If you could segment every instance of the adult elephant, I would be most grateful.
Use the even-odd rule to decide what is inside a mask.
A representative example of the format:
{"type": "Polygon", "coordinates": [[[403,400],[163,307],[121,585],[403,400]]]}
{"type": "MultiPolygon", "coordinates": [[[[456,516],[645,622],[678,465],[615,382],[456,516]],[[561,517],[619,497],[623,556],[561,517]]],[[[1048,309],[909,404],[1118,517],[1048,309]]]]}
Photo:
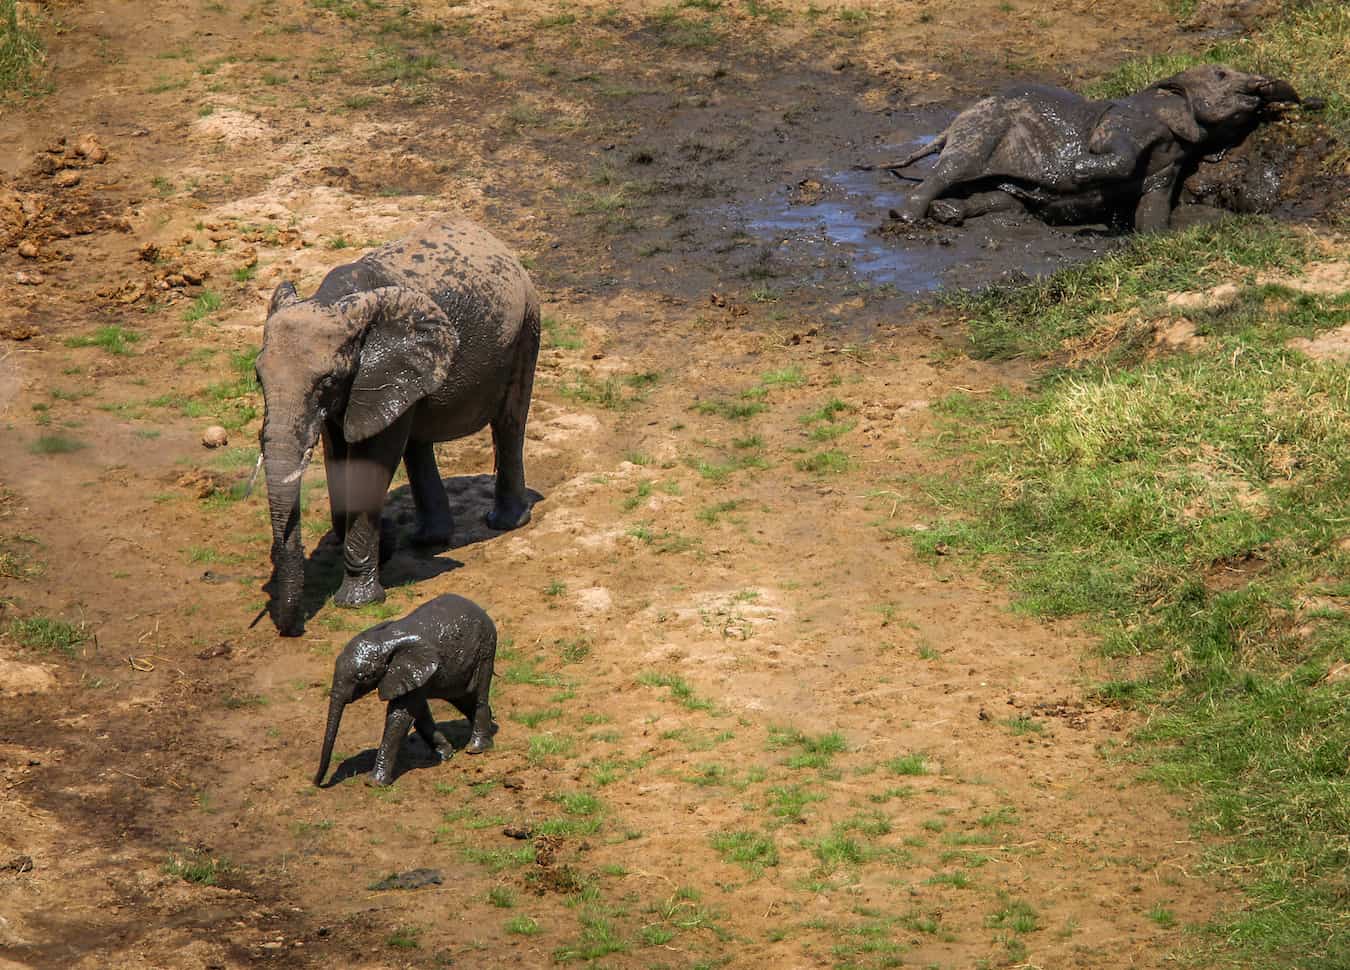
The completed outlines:
{"type": "Polygon", "coordinates": [[[524,481],[523,441],[540,338],[539,299],[524,268],[499,240],[471,222],[425,224],[411,235],[330,271],[310,299],[301,300],[290,282],[281,283],[272,296],[256,367],[266,403],[261,442],[272,529],[273,592],[268,611],[282,636],[303,633],[304,554],[300,523],[300,481],[320,436],[323,441],[333,529],[343,545],[344,578],[333,602],[351,608],[385,599],[379,580],[381,513],[390,481],[400,459],[405,463],[419,522],[415,543],[448,544],[452,526],[449,504],[434,457],[433,443],[463,437],[491,425],[496,463],[495,504],[486,521],[492,529],[513,529],[530,521],[530,504],[524,481]]]}
{"type": "Polygon", "coordinates": [[[906,201],[899,217],[912,222],[928,216],[950,224],[993,211],[1026,208],[1050,222],[1107,221],[1145,231],[1168,227],[1180,182],[1201,157],[1237,145],[1256,127],[1269,105],[1300,100],[1290,83],[1240,72],[1219,63],[1187,69],[1120,100],[1092,101],[1063,88],[1034,84],[1019,85],[982,100],[960,113],[935,141],[887,168],[895,174],[927,155],[941,152],[937,164],[906,201]]]}

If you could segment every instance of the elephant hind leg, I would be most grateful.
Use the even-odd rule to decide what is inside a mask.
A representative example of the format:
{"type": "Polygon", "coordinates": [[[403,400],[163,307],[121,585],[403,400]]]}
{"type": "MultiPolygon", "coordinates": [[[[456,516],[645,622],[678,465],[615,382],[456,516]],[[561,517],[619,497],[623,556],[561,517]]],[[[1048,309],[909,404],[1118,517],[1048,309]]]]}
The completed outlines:
{"type": "Polygon", "coordinates": [[[475,691],[452,702],[469,718],[471,725],[471,736],[464,750],[470,754],[481,753],[493,747],[493,727],[492,713],[489,702],[490,689],[493,672],[495,649],[495,635],[492,648],[479,665],[474,677],[475,691]]]}
{"type": "Polygon", "coordinates": [[[426,700],[422,699],[420,704],[415,704],[413,708],[415,730],[425,743],[436,752],[442,761],[448,760],[453,756],[454,748],[446,737],[437,727],[426,700]]]}
{"type": "Polygon", "coordinates": [[[523,456],[526,423],[530,404],[535,368],[541,341],[539,309],[536,305],[528,310],[518,340],[511,377],[498,413],[491,422],[496,470],[493,511],[486,517],[489,527],[499,530],[513,529],[527,524],[531,517],[530,503],[525,483],[523,456]]]}
{"type": "Polygon", "coordinates": [[[428,547],[449,546],[453,530],[453,523],[449,502],[436,461],[433,442],[410,441],[404,453],[404,461],[418,518],[418,528],[411,541],[414,545],[428,547]]]}

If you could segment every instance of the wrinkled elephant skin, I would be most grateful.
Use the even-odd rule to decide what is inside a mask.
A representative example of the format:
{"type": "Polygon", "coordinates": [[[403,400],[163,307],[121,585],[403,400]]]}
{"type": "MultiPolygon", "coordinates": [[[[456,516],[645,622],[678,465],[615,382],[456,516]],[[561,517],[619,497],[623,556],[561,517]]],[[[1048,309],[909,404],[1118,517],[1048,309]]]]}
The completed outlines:
{"type": "Polygon", "coordinates": [[[388,703],[383,734],[369,782],[380,787],[391,783],[397,756],[410,727],[445,761],[455,753],[448,739],[437,728],[428,704],[428,698],[447,700],[470,721],[471,734],[465,751],[473,755],[491,749],[493,725],[489,697],[497,640],[495,624],[481,608],[463,597],[448,594],[435,598],[401,619],[380,623],[353,638],[335,661],[329,708],[320,762],[313,784],[321,786],[328,770],[345,706],[374,690],[388,703]]]}
{"type": "Polygon", "coordinates": [[[266,403],[261,439],[272,527],[273,594],[268,608],[281,635],[303,633],[304,554],[300,526],[301,476],[322,437],[334,533],[343,544],[344,578],[333,600],[339,606],[359,606],[384,600],[377,570],[389,543],[381,543],[380,520],[389,484],[400,459],[405,463],[419,524],[414,543],[443,546],[451,541],[451,515],[432,444],[463,437],[491,426],[496,462],[495,502],[487,524],[502,531],[526,524],[531,516],[522,463],[525,428],[540,340],[539,298],[524,268],[499,240],[471,222],[452,221],[424,225],[410,235],[330,271],[312,296],[301,301],[291,283],[282,283],[272,296],[256,367],[266,403]]]}
{"type": "Polygon", "coordinates": [[[899,216],[909,222],[928,217],[951,225],[994,211],[1028,211],[1053,224],[1101,222],[1147,232],[1168,227],[1180,185],[1201,158],[1240,144],[1271,106],[1300,100],[1289,83],[1233,70],[1223,65],[1206,65],[1178,73],[1122,100],[1092,101],[1063,88],[1034,84],[1013,86],[966,109],[930,144],[887,168],[895,174],[927,155],[940,154],[936,164],[911,195],[899,216]]]}

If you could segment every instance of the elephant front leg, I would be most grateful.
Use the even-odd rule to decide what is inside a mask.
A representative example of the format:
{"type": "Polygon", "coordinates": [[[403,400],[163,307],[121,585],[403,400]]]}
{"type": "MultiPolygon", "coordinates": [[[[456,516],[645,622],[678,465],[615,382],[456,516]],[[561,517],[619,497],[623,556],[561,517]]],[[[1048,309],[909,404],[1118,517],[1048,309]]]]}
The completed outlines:
{"type": "Polygon", "coordinates": [[[383,736],[376,757],[375,766],[366,780],[367,784],[380,787],[392,784],[398,753],[414,719],[412,704],[408,697],[399,697],[389,702],[383,736]]]}
{"type": "Polygon", "coordinates": [[[1134,212],[1134,227],[1136,231],[1143,232],[1163,231],[1169,227],[1170,223],[1177,180],[1177,166],[1170,166],[1149,176],[1144,180],[1143,191],[1134,212]]]}
{"type": "Polygon", "coordinates": [[[348,510],[346,533],[343,553],[344,575],[341,585],[332,599],[336,606],[357,607],[385,601],[385,592],[379,581],[378,571],[381,560],[381,515],[393,472],[404,452],[412,415],[406,412],[389,429],[365,441],[348,444],[345,485],[348,510]]]}
{"type": "Polygon", "coordinates": [[[404,455],[404,461],[418,518],[418,528],[411,541],[415,546],[442,547],[450,545],[453,529],[453,522],[449,502],[436,461],[432,442],[409,442],[404,455]]]}

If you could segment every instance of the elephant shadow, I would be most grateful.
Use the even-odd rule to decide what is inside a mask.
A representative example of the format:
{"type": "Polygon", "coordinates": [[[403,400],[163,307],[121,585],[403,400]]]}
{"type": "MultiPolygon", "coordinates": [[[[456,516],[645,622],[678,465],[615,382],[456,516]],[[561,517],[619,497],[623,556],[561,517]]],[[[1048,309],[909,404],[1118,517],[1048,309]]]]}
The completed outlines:
{"type": "MultiPolygon", "coordinates": [[[[505,533],[488,527],[485,520],[494,505],[495,476],[490,473],[446,478],[441,480],[449,499],[454,526],[451,542],[447,546],[432,548],[415,548],[408,540],[416,525],[416,513],[410,487],[406,484],[391,490],[386,499],[381,522],[381,582],[387,589],[427,580],[462,567],[463,562],[440,553],[484,542],[505,533]]],[[[330,528],[306,561],[303,606],[306,621],[313,619],[340,587],[343,577],[342,545],[330,528]]],[[[544,497],[531,488],[526,490],[532,506],[544,497]]]]}
{"type": "MultiPolygon", "coordinates": [[[[400,747],[393,774],[395,782],[406,772],[439,766],[444,764],[436,753],[415,732],[411,732],[400,747]]],[[[378,748],[372,747],[342,760],[331,777],[323,787],[334,787],[350,778],[367,774],[374,769],[378,748]]],[[[461,718],[456,720],[437,722],[437,727],[451,743],[457,752],[453,762],[478,756],[464,754],[462,750],[468,742],[471,735],[472,725],[468,719],[461,718]]],[[[492,729],[494,735],[498,732],[499,727],[494,721],[492,729]]]]}

